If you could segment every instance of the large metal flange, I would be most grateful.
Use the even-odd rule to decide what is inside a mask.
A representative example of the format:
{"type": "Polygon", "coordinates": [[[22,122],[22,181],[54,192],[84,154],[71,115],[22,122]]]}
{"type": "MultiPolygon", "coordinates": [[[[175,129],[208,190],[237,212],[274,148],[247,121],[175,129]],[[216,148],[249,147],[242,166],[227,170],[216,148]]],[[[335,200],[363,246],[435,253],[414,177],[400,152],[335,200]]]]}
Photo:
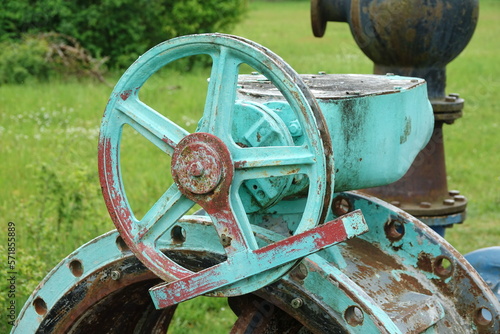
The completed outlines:
{"type": "MultiPolygon", "coordinates": [[[[176,316],[177,304],[161,310],[155,310],[147,290],[160,280],[143,265],[125,245],[117,231],[112,231],[98,237],[82,246],[60,262],[43,280],[26,302],[12,330],[12,334],[36,333],[43,334],[54,333],[135,334],[166,333],[176,316]]],[[[307,288],[286,277],[284,281],[272,285],[253,294],[229,298],[229,303],[236,314],[237,318],[230,333],[292,333],[302,329],[301,333],[324,333],[325,327],[330,331],[345,331],[343,321],[328,309],[325,314],[311,313],[323,307],[322,302],[309,293],[307,288]],[[304,306],[298,307],[289,302],[298,296],[303,296],[304,306]]],[[[213,232],[207,229],[209,222],[206,217],[196,216],[188,216],[177,222],[177,226],[186,230],[187,235],[197,235],[185,242],[165,237],[158,242],[162,251],[171,255],[177,262],[194,271],[203,270],[221,261],[224,256],[213,232]]],[[[328,281],[324,281],[323,286],[327,289],[336,288],[328,281]]]]}
{"type": "MultiPolygon", "coordinates": [[[[325,121],[314,97],[297,73],[280,58],[269,50],[253,42],[234,36],[219,34],[203,34],[176,38],[165,42],[146,52],[129,68],[116,85],[106,108],[101,127],[99,146],[99,173],[103,193],[110,216],[128,247],[148,268],[165,281],[191,280],[194,273],[171,259],[158,248],[158,240],[174,226],[179,219],[197,204],[201,205],[209,215],[228,256],[227,267],[220,266],[230,273],[234,263],[245,263],[260,257],[260,262],[268,260],[255,238],[247,207],[239,190],[250,181],[271,178],[306,177],[309,183],[308,196],[304,205],[303,214],[292,231],[292,237],[308,232],[307,238],[313,238],[323,230],[313,230],[317,224],[325,222],[330,205],[334,182],[333,159],[331,140],[325,121]],[[299,143],[287,140],[281,145],[257,147],[242,147],[233,136],[231,129],[235,126],[246,126],[239,123],[235,111],[240,104],[236,99],[239,66],[245,63],[265,76],[283,94],[304,134],[304,140],[299,143]],[[213,63],[209,80],[205,106],[195,133],[191,134],[168,118],[168,109],[160,113],[141,101],[139,94],[141,88],[151,75],[175,60],[199,54],[208,55],[213,63]],[[127,200],[126,189],[121,178],[120,157],[121,137],[124,125],[128,125],[172,158],[172,176],[175,181],[140,220],[136,217],[127,200]]],[[[330,236],[310,248],[298,247],[302,252],[276,262],[272,267],[264,265],[237,277],[240,281],[261,272],[262,278],[240,283],[230,294],[252,291],[278,278],[289,269],[297,258],[327,246],[326,239],[331,243],[342,241],[330,236]]],[[[322,229],[339,228],[346,239],[365,231],[362,216],[358,213],[322,229]]],[[[213,283],[208,290],[199,289],[194,296],[213,290],[223,293],[221,285],[232,285],[230,281],[213,283]]],[[[282,196],[278,194],[268,199],[269,205],[274,205],[282,196]]],[[[283,125],[277,131],[288,131],[283,125]]],[[[300,238],[295,238],[291,245],[298,243],[300,238]]]]}
{"type": "MultiPolygon", "coordinates": [[[[248,295],[229,298],[229,303],[238,318],[230,333],[468,333],[497,334],[500,328],[500,303],[475,271],[450,245],[418,220],[378,199],[357,193],[342,193],[336,197],[335,213],[342,214],[359,208],[365,212],[370,231],[362,236],[307,257],[280,279],[248,295]]],[[[113,231],[95,239],[75,251],[50,272],[29,298],[20,314],[12,333],[165,333],[175,315],[175,305],[156,311],[146,290],[160,281],[142,265],[127,248],[119,234],[113,231]]],[[[164,235],[159,241],[159,248],[178,263],[194,272],[202,272],[224,261],[225,254],[209,218],[197,215],[185,217],[176,223],[169,235],[164,235]]],[[[256,226],[255,233],[259,242],[271,245],[282,240],[280,235],[256,226]]]]}

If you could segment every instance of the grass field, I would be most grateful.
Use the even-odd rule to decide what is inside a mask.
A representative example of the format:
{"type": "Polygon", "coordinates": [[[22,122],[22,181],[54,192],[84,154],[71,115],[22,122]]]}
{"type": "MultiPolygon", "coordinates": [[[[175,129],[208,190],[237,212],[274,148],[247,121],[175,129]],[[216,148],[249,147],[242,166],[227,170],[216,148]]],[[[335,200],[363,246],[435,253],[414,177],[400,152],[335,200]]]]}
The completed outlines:
{"type": "MultiPolygon", "coordinates": [[[[17,237],[16,249],[18,277],[16,295],[19,307],[49,270],[74,249],[89,240],[114,228],[103,202],[97,175],[97,142],[101,117],[112,88],[99,82],[70,80],[36,84],[0,86],[0,213],[3,237],[9,221],[15,222],[17,237]]],[[[458,92],[466,101],[464,117],[444,129],[449,188],[458,190],[469,199],[467,222],[447,231],[447,238],[462,254],[478,248],[500,244],[500,59],[500,44],[497,39],[500,34],[500,2],[482,0],[481,4],[480,21],[472,41],[462,54],[447,67],[447,92],[458,92]]],[[[372,73],[372,65],[353,41],[347,24],[329,23],[326,35],[323,39],[314,38],[309,25],[309,1],[287,1],[265,2],[253,1],[247,16],[231,33],[251,39],[269,48],[281,56],[299,73],[372,73]]],[[[173,120],[190,129],[195,127],[204,102],[203,98],[191,98],[203,90],[209,72],[204,69],[196,69],[192,72],[170,71],[154,76],[144,89],[144,98],[153,106],[161,106],[167,101],[173,120]]],[[[144,213],[171,181],[167,176],[169,161],[159,162],[162,158],[135,134],[126,132],[124,154],[125,183],[131,190],[131,204],[136,211],[144,213]]],[[[207,333],[202,317],[211,323],[216,317],[220,326],[209,332],[225,332],[233,319],[224,304],[203,299],[204,306],[194,306],[177,319],[177,333],[207,333]]],[[[6,272],[6,241],[2,236],[0,281],[4,283],[6,272]]],[[[6,297],[1,283],[0,303],[3,315],[6,297]]],[[[114,84],[120,75],[110,74],[107,81],[114,84]]],[[[5,322],[2,315],[0,333],[5,322]]]]}

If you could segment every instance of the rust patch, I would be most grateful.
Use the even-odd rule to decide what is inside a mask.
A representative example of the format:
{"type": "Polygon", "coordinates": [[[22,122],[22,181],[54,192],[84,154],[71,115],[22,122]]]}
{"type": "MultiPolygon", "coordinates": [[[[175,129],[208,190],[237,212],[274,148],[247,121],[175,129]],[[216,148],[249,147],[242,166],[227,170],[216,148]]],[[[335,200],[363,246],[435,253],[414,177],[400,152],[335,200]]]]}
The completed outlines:
{"type": "MultiPolygon", "coordinates": [[[[128,232],[131,228],[131,212],[126,206],[122,205],[123,201],[123,197],[118,189],[119,186],[115,184],[113,176],[113,165],[112,146],[109,138],[102,138],[99,144],[98,168],[100,177],[102,191],[104,199],[112,220],[122,236],[129,236],[128,232]]],[[[120,178],[118,174],[116,178],[120,178]]],[[[130,239],[125,237],[124,240],[128,239],[130,239]]]]}
{"type": "Polygon", "coordinates": [[[132,90],[127,90],[123,91],[120,95],[120,97],[123,101],[127,100],[132,93],[132,90]]]}
{"type": "Polygon", "coordinates": [[[171,147],[171,148],[175,149],[177,145],[176,143],[169,138],[168,139],[165,135],[161,140],[171,147]]]}
{"type": "Polygon", "coordinates": [[[430,254],[422,252],[418,255],[417,266],[418,268],[426,272],[432,273],[433,271],[433,258],[430,254]]]}

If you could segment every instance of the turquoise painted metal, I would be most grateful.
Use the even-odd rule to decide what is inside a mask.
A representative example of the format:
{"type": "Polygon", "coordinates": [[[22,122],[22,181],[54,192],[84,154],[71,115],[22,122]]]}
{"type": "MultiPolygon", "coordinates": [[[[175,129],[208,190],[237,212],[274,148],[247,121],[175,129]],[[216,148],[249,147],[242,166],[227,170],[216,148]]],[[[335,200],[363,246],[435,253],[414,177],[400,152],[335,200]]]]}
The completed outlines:
{"type": "MultiPolygon", "coordinates": [[[[335,190],[340,191],[366,188],[391,183],[401,178],[408,170],[418,153],[424,148],[431,136],[434,119],[432,107],[427,97],[426,84],[422,79],[389,75],[340,75],[320,74],[300,76],[314,95],[319,105],[328,127],[334,149],[335,163],[335,190]]],[[[271,81],[263,76],[255,75],[242,75],[239,80],[238,98],[264,104],[283,119],[291,132],[297,123],[290,112],[288,104],[275,88],[271,81]]],[[[294,136],[296,141],[300,141],[304,134],[294,136]]]]}
{"type": "MultiPolygon", "coordinates": [[[[114,90],[103,119],[99,148],[100,174],[104,196],[113,221],[129,246],[150,269],[163,279],[174,277],[179,280],[151,292],[157,300],[171,296],[171,303],[194,297],[276,267],[274,276],[266,272],[266,284],[278,278],[300,257],[307,255],[297,250],[294,256],[284,249],[267,253],[275,259],[254,261],[256,252],[261,252],[254,238],[248,214],[255,210],[266,208],[299,191],[297,184],[308,193],[302,216],[292,230],[292,235],[298,235],[324,222],[335,175],[344,176],[334,183],[337,190],[353,189],[387,183],[404,175],[415,156],[429,138],[432,113],[429,102],[425,98],[425,86],[421,80],[409,87],[406,83],[414,79],[391,78],[391,94],[369,93],[355,100],[362,108],[352,104],[353,99],[339,99],[333,102],[324,102],[331,110],[321,112],[313,96],[296,73],[276,55],[253,42],[227,35],[208,34],[183,37],[168,41],[152,49],[138,59],[121,78],[114,90]],[[143,103],[139,97],[140,88],[151,75],[174,60],[197,54],[209,55],[213,62],[205,107],[196,132],[191,134],[143,103]],[[141,220],[136,219],[127,201],[119,170],[119,151],[122,128],[127,123],[172,158],[172,176],[175,182],[141,220]],[[155,247],[157,239],[197,203],[211,216],[228,255],[227,268],[221,265],[203,273],[193,273],[172,261],[155,247]],[[261,104],[237,101],[238,67],[246,63],[261,72],[286,104],[276,114],[261,104]],[[251,271],[231,278],[220,274],[227,271],[236,263],[253,263],[251,271]],[[334,173],[329,130],[333,130],[342,158],[334,173]],[[387,125],[398,133],[378,135],[377,124],[387,125]],[[250,119],[254,126],[240,134],[237,129],[245,129],[250,119]],[[198,286],[187,295],[183,286],[198,286]],[[296,126],[295,140],[289,128],[296,126]],[[394,116],[394,108],[401,108],[402,112],[394,116]],[[288,255],[282,260],[277,259],[281,253],[288,255]],[[287,116],[280,117],[285,108],[287,116]],[[274,263],[270,268],[263,263],[274,263]],[[165,272],[165,267],[176,268],[165,272]],[[173,289],[173,294],[164,293],[173,289]]],[[[334,243],[332,239],[329,244],[321,242],[322,248],[334,243]]],[[[168,306],[166,300],[157,304],[168,306]]],[[[320,250],[312,247],[309,252],[320,250]]],[[[254,285],[251,290],[261,287],[254,285]]]]}
{"type": "Polygon", "coordinates": [[[256,43],[231,35],[207,34],[179,37],[161,44],[144,54],[127,70],[114,89],[103,117],[99,142],[99,173],[106,205],[117,229],[84,245],[61,262],[36,289],[21,312],[13,333],[66,333],[70,332],[115,333],[165,333],[178,303],[201,295],[227,298],[238,319],[231,332],[261,332],[444,333],[498,333],[500,329],[500,304],[490,289],[463,257],[424,224],[402,211],[378,199],[347,190],[389,183],[401,177],[430,137],[433,121],[424,80],[394,76],[319,75],[299,76],[281,58],[256,43]],[[208,55],[213,60],[205,106],[194,134],[171,121],[167,110],[160,113],[141,101],[140,88],[157,71],[178,59],[199,54],[208,55]],[[140,220],[129,205],[119,163],[123,126],[129,125],[170,158],[173,183],[140,220]],[[263,75],[238,75],[241,64],[248,64],[263,75]],[[196,214],[186,215],[196,204],[203,209],[196,214]]]}
{"type": "MultiPolygon", "coordinates": [[[[130,67],[117,84],[104,114],[99,144],[99,168],[104,197],[112,219],[129,247],[153,272],[163,279],[193,280],[204,279],[197,294],[202,294],[221,286],[222,282],[233,283],[236,278],[209,282],[215,276],[202,273],[194,273],[178,265],[158,249],[157,240],[171,226],[196,204],[204,208],[211,217],[228,255],[227,265],[233,263],[232,257],[249,264],[257,252],[262,252],[257,245],[245,207],[240,198],[240,185],[249,180],[265,178],[288,177],[287,184],[292,184],[294,174],[308,179],[308,198],[302,216],[292,232],[294,236],[311,229],[324,220],[330,203],[334,175],[330,140],[324,119],[313,97],[297,75],[281,58],[259,45],[237,37],[217,34],[207,34],[182,37],[168,41],[152,49],[142,56],[130,67]],[[243,62],[267,75],[285,97],[306,135],[300,144],[279,146],[243,147],[232,138],[230,129],[238,122],[234,118],[238,69],[243,62]],[[190,134],[139,100],[139,91],[145,81],[154,73],[172,61],[196,54],[209,55],[213,61],[206,103],[197,132],[190,134]],[[175,182],[141,220],[136,219],[127,201],[124,187],[120,175],[119,152],[122,128],[127,123],[168,155],[172,156],[172,176],[175,182]]],[[[293,265],[293,261],[307,254],[299,252],[275,263],[287,264],[274,269],[274,275],[267,271],[265,284],[277,279],[293,265]]],[[[254,265],[253,275],[271,268],[254,265]]],[[[325,236],[311,252],[327,246],[325,236]]],[[[269,192],[269,187],[256,190],[257,194],[269,192]]],[[[344,226],[343,230],[352,230],[351,226],[344,226]]],[[[344,238],[353,237],[344,232],[344,238]]],[[[261,286],[251,286],[252,291],[261,286]]],[[[268,254],[276,254],[271,248],[268,254]]],[[[359,227],[359,234],[365,231],[359,227]]]]}

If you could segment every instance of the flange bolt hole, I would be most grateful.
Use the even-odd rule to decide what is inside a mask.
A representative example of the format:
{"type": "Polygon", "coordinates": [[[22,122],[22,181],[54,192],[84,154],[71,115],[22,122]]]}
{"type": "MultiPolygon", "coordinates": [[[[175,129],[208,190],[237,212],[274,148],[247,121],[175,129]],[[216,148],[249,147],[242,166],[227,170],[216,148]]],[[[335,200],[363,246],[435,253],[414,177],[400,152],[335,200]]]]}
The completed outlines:
{"type": "Polygon", "coordinates": [[[83,273],[84,270],[82,262],[79,260],[72,260],[69,264],[69,268],[72,274],[76,277],[80,277],[83,273]]]}
{"type": "Polygon", "coordinates": [[[434,263],[434,273],[438,276],[442,278],[447,278],[451,276],[453,272],[453,264],[450,259],[444,256],[441,256],[437,257],[434,263]]]}
{"type": "Polygon", "coordinates": [[[384,228],[387,238],[392,241],[397,241],[401,239],[404,236],[405,232],[405,228],[404,224],[400,221],[391,219],[385,224],[384,228]]]}
{"type": "Polygon", "coordinates": [[[44,316],[47,312],[47,306],[45,302],[42,298],[38,297],[33,301],[33,305],[37,314],[44,316]]]}
{"type": "Polygon", "coordinates": [[[121,252],[125,252],[130,250],[128,246],[120,235],[116,239],[116,244],[118,248],[121,252]]]}
{"type": "Polygon", "coordinates": [[[493,315],[491,311],[487,308],[485,307],[481,307],[476,312],[474,321],[475,321],[477,325],[482,326],[488,326],[492,325],[493,321],[493,315]]]}
{"type": "Polygon", "coordinates": [[[186,230],[182,227],[178,225],[177,225],[173,227],[171,231],[171,237],[174,243],[182,243],[186,241],[186,230]]]}
{"type": "Polygon", "coordinates": [[[340,216],[344,215],[352,211],[353,210],[353,206],[349,199],[345,197],[341,196],[337,196],[333,201],[332,206],[332,210],[335,215],[340,216]]]}
{"type": "Polygon", "coordinates": [[[344,313],[344,317],[346,321],[349,325],[354,327],[362,324],[364,320],[364,315],[362,310],[357,306],[349,306],[344,313]]]}

